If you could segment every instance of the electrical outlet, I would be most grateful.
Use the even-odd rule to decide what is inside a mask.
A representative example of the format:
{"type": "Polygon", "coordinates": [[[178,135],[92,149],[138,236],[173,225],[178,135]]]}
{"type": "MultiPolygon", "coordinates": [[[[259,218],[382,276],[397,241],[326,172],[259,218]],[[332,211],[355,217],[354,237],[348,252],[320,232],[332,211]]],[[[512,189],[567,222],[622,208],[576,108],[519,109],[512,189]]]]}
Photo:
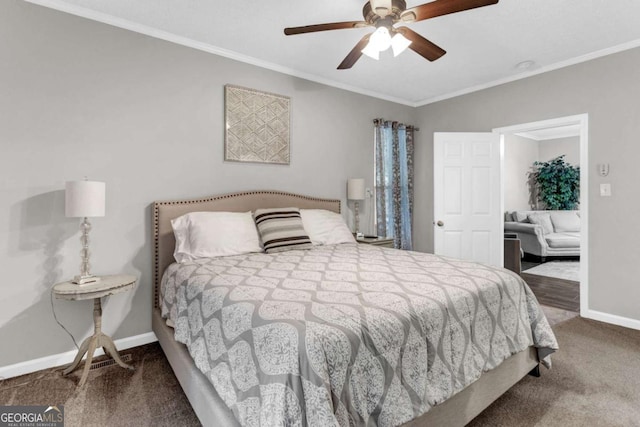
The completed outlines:
{"type": "Polygon", "coordinates": [[[367,198],[371,198],[373,197],[373,193],[371,189],[372,188],[366,188],[365,190],[366,196],[367,198]]]}
{"type": "Polygon", "coordinates": [[[612,195],[611,188],[611,184],[607,183],[603,183],[601,184],[600,185],[600,196],[603,197],[609,197],[612,195]]]}

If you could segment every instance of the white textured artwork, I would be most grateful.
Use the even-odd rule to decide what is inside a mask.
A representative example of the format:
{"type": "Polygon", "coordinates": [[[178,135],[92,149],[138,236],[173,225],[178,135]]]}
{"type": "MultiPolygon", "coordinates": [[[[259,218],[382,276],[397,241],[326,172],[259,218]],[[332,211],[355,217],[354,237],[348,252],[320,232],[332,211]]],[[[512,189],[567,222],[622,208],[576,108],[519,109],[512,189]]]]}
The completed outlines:
{"type": "Polygon", "coordinates": [[[290,164],[290,98],[282,96],[231,85],[225,85],[225,161],[231,161],[282,164],[290,164]]]}

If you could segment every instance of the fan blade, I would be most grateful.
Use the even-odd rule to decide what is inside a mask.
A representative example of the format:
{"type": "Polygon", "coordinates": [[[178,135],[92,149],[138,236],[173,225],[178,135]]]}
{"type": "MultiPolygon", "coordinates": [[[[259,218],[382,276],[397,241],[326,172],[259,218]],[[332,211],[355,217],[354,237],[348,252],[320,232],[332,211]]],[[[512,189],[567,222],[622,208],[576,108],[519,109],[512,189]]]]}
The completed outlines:
{"type": "Polygon", "coordinates": [[[284,28],[284,35],[291,35],[315,32],[333,30],[343,29],[358,28],[364,27],[370,25],[364,21],[350,21],[348,22],[329,23],[297,27],[284,28]]]}
{"type": "Polygon", "coordinates": [[[447,52],[441,48],[407,27],[400,27],[395,30],[412,42],[408,47],[431,62],[438,59],[447,52]]]}
{"type": "Polygon", "coordinates": [[[419,21],[444,15],[463,11],[486,6],[496,4],[500,0],[435,0],[435,1],[411,8],[405,10],[401,15],[401,21],[406,22],[412,22],[419,21]]]}
{"type": "Polygon", "coordinates": [[[336,68],[340,70],[345,69],[350,69],[357,61],[362,55],[362,51],[367,45],[369,41],[371,34],[367,34],[361,39],[340,64],[340,65],[336,68]]]}

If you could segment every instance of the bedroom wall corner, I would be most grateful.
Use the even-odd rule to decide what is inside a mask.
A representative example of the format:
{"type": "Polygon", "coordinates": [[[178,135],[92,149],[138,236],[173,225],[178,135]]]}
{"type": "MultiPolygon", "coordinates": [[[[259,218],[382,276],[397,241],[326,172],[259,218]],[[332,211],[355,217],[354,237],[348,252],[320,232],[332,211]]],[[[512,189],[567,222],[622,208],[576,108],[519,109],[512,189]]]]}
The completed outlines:
{"type": "MultiPolygon", "coordinates": [[[[349,177],[363,177],[373,185],[373,117],[387,117],[413,124],[417,116],[414,108],[364,96],[285,75],[17,0],[0,1],[0,80],[3,94],[0,98],[1,189],[0,212],[0,268],[5,274],[0,286],[0,343],[0,368],[73,350],[70,338],[56,325],[51,312],[50,288],[55,282],[68,279],[77,272],[80,259],[78,221],[63,217],[64,182],[84,177],[107,182],[107,216],[92,220],[92,265],[95,274],[129,273],[140,277],[136,290],[110,297],[105,303],[103,329],[118,340],[151,332],[151,203],[155,200],[189,198],[254,189],[273,189],[327,198],[339,198],[347,216],[346,182],[349,177]],[[223,162],[224,129],[223,92],[227,82],[292,97],[291,164],[287,166],[223,162]]],[[[53,301],[58,316],[79,342],[92,331],[92,302],[53,301]]]]}
{"type": "MultiPolygon", "coordinates": [[[[589,164],[579,165],[589,171],[589,292],[587,312],[598,313],[599,319],[625,319],[625,325],[637,325],[640,320],[640,289],[637,285],[637,279],[640,275],[640,265],[637,261],[637,237],[640,233],[640,222],[631,220],[628,213],[640,211],[640,202],[636,196],[639,172],[628,159],[640,158],[640,146],[635,142],[640,131],[637,101],[640,97],[640,84],[636,72],[640,67],[640,47],[481,91],[420,107],[418,124],[422,130],[423,144],[416,146],[416,169],[431,170],[433,163],[433,132],[490,132],[492,129],[587,113],[589,117],[589,164]],[[613,191],[612,197],[599,197],[599,183],[610,183],[613,191]],[[610,163],[611,172],[608,177],[600,177],[595,166],[599,163],[610,163]]],[[[417,233],[416,245],[419,250],[433,252],[432,206],[433,192],[433,174],[416,174],[415,192],[423,197],[416,200],[415,225],[417,233]]]]}

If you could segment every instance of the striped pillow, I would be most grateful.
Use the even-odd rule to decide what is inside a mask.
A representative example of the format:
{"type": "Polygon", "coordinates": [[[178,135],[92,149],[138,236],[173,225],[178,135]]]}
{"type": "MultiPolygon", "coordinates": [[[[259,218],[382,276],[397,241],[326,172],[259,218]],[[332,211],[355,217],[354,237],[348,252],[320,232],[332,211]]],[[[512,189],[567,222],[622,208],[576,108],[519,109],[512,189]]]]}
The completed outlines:
{"type": "Polygon", "coordinates": [[[254,219],[266,252],[271,253],[286,251],[290,250],[311,248],[312,244],[310,239],[303,226],[299,208],[273,208],[271,209],[259,209],[254,212],[254,219]]]}

